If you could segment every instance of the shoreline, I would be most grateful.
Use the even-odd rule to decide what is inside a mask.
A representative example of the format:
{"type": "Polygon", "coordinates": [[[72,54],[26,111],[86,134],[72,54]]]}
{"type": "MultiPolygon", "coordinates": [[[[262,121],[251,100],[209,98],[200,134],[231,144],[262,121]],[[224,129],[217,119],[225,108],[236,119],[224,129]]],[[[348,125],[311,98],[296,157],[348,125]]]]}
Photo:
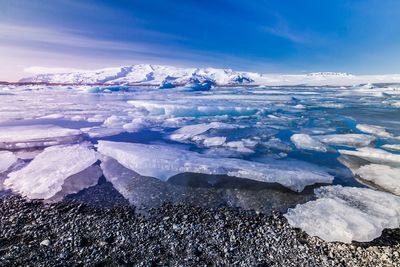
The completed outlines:
{"type": "Polygon", "coordinates": [[[140,214],[131,206],[120,206],[109,208],[102,208],[80,203],[66,202],[51,204],[45,204],[40,201],[28,201],[18,196],[10,196],[0,200],[0,266],[153,266],[202,266],[206,265],[221,266],[343,266],[400,266],[400,229],[385,230],[381,237],[367,243],[354,242],[350,244],[336,243],[327,243],[318,238],[309,236],[300,230],[291,228],[280,212],[273,212],[269,215],[235,208],[221,208],[215,209],[165,203],[161,207],[150,209],[147,215],[140,214]]]}

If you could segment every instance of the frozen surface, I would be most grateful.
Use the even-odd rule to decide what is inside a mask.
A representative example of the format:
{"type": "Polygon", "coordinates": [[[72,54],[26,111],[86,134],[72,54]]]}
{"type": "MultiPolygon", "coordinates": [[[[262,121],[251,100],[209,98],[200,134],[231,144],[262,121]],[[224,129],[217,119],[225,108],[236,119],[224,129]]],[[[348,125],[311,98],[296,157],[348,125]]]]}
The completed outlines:
{"type": "Polygon", "coordinates": [[[295,191],[302,191],[305,186],[317,183],[332,183],[333,177],[318,167],[298,161],[288,162],[272,160],[267,163],[252,162],[238,159],[228,158],[213,158],[202,155],[198,153],[161,145],[148,145],[129,143],[100,141],[98,145],[98,151],[102,154],[115,159],[124,166],[144,176],[155,177],[164,181],[180,173],[200,173],[212,175],[225,175],[271,183],[278,183],[295,191]]]}
{"type": "Polygon", "coordinates": [[[70,143],[76,142],[80,137],[81,132],[79,130],[62,128],[62,127],[51,125],[31,125],[29,126],[18,126],[0,127],[0,149],[12,149],[25,148],[46,146],[70,143]]]}
{"type": "Polygon", "coordinates": [[[395,151],[400,152],[400,144],[387,144],[385,145],[384,145],[381,147],[387,150],[395,151]]]}
{"type": "MultiPolygon", "coordinates": [[[[81,145],[61,146],[54,146],[47,148],[37,156],[25,167],[20,170],[10,173],[4,183],[9,188],[23,195],[33,199],[48,199],[52,197],[62,190],[63,185],[68,178],[85,170],[97,161],[97,157],[96,152],[85,145],[79,144],[81,145]]],[[[89,186],[93,184],[93,181],[89,181],[89,186]]]]}
{"type": "Polygon", "coordinates": [[[374,164],[369,164],[361,167],[355,170],[355,173],[365,180],[371,182],[388,191],[400,196],[400,168],[396,168],[384,165],[374,164]]]}
{"type": "Polygon", "coordinates": [[[14,154],[14,153],[7,151],[0,151],[0,173],[1,173],[9,169],[12,165],[16,163],[18,159],[14,154]]]}
{"type": "Polygon", "coordinates": [[[336,186],[328,186],[315,190],[318,199],[304,204],[298,205],[294,209],[290,209],[285,216],[293,227],[298,227],[305,231],[310,235],[319,237],[329,242],[338,241],[348,243],[352,241],[358,241],[363,242],[370,241],[380,236],[384,228],[394,228],[399,227],[400,221],[400,198],[388,193],[376,191],[370,189],[336,186]]]}
{"type": "Polygon", "coordinates": [[[300,149],[313,150],[323,152],[327,152],[327,147],[319,141],[309,135],[305,134],[295,134],[291,136],[291,140],[295,145],[298,149],[300,149]]]}

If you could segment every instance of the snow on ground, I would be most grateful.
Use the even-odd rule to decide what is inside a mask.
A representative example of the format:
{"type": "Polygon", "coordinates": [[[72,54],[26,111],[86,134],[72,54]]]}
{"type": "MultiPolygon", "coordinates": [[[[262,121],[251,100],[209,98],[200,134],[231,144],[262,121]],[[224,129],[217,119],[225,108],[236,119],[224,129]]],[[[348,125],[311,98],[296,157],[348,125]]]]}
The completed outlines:
{"type": "Polygon", "coordinates": [[[0,127],[0,149],[15,149],[22,148],[41,147],[55,145],[60,144],[73,143],[79,140],[81,134],[80,130],[68,129],[57,126],[51,125],[32,125],[30,126],[16,126],[0,127]]]}
{"type": "MultiPolygon", "coordinates": [[[[7,179],[3,182],[5,186],[19,193],[32,199],[49,199],[54,196],[63,189],[63,186],[67,179],[80,173],[79,177],[80,183],[88,187],[98,182],[87,176],[83,172],[97,161],[97,156],[95,151],[91,149],[86,145],[82,144],[77,145],[63,146],[53,146],[47,148],[37,156],[25,167],[9,174],[7,179]]],[[[69,193],[73,193],[78,192],[68,188],[69,193]]]]}
{"type": "Polygon", "coordinates": [[[359,188],[336,186],[327,186],[315,190],[317,200],[298,205],[294,209],[290,209],[285,216],[290,224],[294,227],[300,228],[305,231],[310,235],[319,237],[326,241],[332,242],[337,241],[348,243],[355,241],[363,242],[370,241],[380,236],[384,228],[397,228],[400,224],[400,197],[387,193],[364,188],[359,188]]]}
{"type": "Polygon", "coordinates": [[[299,161],[290,162],[288,163],[272,160],[268,163],[260,163],[237,159],[229,158],[213,158],[202,155],[198,153],[163,145],[148,145],[133,143],[99,141],[98,150],[102,154],[115,159],[125,167],[134,171],[144,176],[154,177],[164,181],[168,180],[171,177],[180,173],[198,173],[214,175],[225,175],[256,180],[257,181],[272,183],[278,183],[295,191],[302,191],[305,186],[317,183],[332,183],[333,177],[321,169],[316,166],[299,161]]]}
{"type": "Polygon", "coordinates": [[[0,173],[1,173],[9,169],[12,165],[16,163],[18,159],[12,152],[6,151],[0,151],[0,173]]]}
{"type": "Polygon", "coordinates": [[[193,84],[197,86],[201,84],[208,83],[221,86],[228,85],[246,84],[275,86],[284,85],[304,85],[317,86],[325,85],[348,86],[358,84],[365,84],[362,89],[374,89],[373,83],[400,83],[400,75],[360,75],[358,76],[345,73],[323,72],[296,75],[280,74],[262,74],[250,72],[240,72],[229,69],[201,68],[180,68],[168,66],[140,64],[127,66],[88,71],[75,71],[63,73],[57,73],[41,74],[31,77],[22,79],[20,82],[34,82],[55,83],[78,84],[112,84],[116,85],[131,84],[151,85],[160,86],[163,88],[193,84]]]}
{"type": "Polygon", "coordinates": [[[312,150],[317,151],[323,152],[327,152],[328,150],[326,146],[316,139],[306,134],[295,134],[291,136],[291,140],[295,145],[298,149],[312,150]]]}

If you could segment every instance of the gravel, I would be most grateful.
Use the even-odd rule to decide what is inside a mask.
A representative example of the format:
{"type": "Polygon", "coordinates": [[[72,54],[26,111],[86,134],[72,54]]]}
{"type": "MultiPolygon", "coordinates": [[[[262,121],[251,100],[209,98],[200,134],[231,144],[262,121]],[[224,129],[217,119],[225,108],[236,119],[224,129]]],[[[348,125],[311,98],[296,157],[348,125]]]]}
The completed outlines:
{"type": "Polygon", "coordinates": [[[291,228],[282,214],[275,212],[267,215],[259,212],[228,208],[220,208],[216,209],[164,203],[161,207],[149,210],[146,214],[135,212],[135,209],[126,205],[110,207],[69,202],[62,202],[54,204],[45,204],[39,201],[27,201],[21,197],[11,196],[0,200],[0,266],[7,266],[210,266],[391,266],[400,266],[400,229],[386,230],[380,238],[368,243],[356,243],[348,244],[324,242],[318,238],[309,236],[300,230],[291,228]]]}

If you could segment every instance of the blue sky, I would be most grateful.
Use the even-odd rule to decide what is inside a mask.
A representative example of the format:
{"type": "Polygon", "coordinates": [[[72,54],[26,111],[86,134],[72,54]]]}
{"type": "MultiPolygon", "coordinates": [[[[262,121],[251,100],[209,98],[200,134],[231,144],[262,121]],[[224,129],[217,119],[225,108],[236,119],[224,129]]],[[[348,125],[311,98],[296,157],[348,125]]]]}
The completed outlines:
{"type": "Polygon", "coordinates": [[[297,73],[317,71],[341,71],[359,74],[400,73],[400,1],[396,0],[263,0],[204,0],[200,1],[178,0],[121,0],[117,1],[65,0],[0,0],[0,80],[14,80],[27,75],[23,70],[31,66],[57,67],[87,69],[141,63],[164,64],[179,66],[201,67],[210,66],[262,72],[297,73]]]}

